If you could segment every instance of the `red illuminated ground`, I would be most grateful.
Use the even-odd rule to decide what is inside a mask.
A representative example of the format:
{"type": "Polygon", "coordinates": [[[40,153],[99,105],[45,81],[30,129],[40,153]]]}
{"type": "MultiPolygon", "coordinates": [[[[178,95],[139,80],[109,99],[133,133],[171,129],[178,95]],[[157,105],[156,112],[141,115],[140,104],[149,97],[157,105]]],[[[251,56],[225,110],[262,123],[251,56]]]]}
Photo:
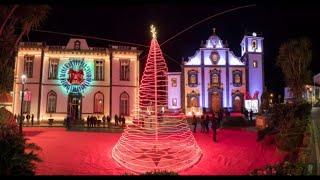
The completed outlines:
{"type": "MultiPolygon", "coordinates": [[[[42,151],[39,156],[44,160],[37,165],[36,174],[41,175],[122,175],[128,171],[115,163],[111,156],[111,151],[121,134],[117,133],[85,132],[69,132],[62,128],[23,128],[28,138],[42,147],[42,151]]],[[[265,143],[261,144],[256,142],[256,133],[243,130],[222,129],[218,131],[218,143],[213,143],[211,130],[209,135],[198,132],[194,134],[197,141],[203,152],[203,156],[196,165],[178,174],[183,175],[243,175],[247,174],[252,170],[263,166],[270,163],[274,163],[281,160],[284,156],[278,152],[274,146],[265,143]]]]}

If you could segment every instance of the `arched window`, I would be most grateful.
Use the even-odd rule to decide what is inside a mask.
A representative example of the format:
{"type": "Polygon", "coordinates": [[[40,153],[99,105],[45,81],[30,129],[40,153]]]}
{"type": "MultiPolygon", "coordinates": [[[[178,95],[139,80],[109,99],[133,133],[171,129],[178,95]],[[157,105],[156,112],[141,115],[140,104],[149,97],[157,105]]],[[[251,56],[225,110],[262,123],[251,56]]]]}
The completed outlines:
{"type": "Polygon", "coordinates": [[[190,103],[191,102],[190,106],[193,107],[198,107],[198,98],[196,97],[191,97],[190,103]]]}
{"type": "Polygon", "coordinates": [[[57,94],[53,91],[51,90],[47,95],[47,112],[50,113],[54,113],[56,112],[57,98],[57,94]]]}
{"type": "Polygon", "coordinates": [[[197,82],[197,78],[195,74],[193,74],[192,73],[191,78],[190,80],[191,84],[195,84],[197,82]]]}
{"type": "Polygon", "coordinates": [[[32,96],[31,95],[31,91],[27,89],[24,91],[24,96],[23,100],[24,98],[23,105],[23,113],[27,113],[28,114],[30,113],[31,105],[31,100],[32,96]]]}
{"type": "Polygon", "coordinates": [[[129,94],[126,92],[124,92],[120,94],[120,113],[118,114],[123,115],[124,115],[128,116],[129,114],[129,94]]]}
{"type": "Polygon", "coordinates": [[[238,87],[242,86],[242,71],[238,70],[234,70],[236,71],[233,71],[233,86],[238,87]]]}
{"type": "Polygon", "coordinates": [[[256,38],[255,40],[254,38],[252,41],[252,48],[254,51],[258,49],[257,42],[256,38]]]}
{"type": "Polygon", "coordinates": [[[235,83],[241,83],[240,79],[240,75],[239,74],[235,74],[235,83]]]}
{"type": "Polygon", "coordinates": [[[102,94],[99,90],[98,92],[94,94],[94,113],[98,113],[103,114],[104,112],[104,97],[103,92],[102,94]]]}
{"type": "Polygon", "coordinates": [[[200,94],[193,91],[192,92],[187,94],[187,107],[199,107],[199,98],[200,94]]]}
{"type": "Polygon", "coordinates": [[[253,63],[253,67],[255,68],[259,67],[258,66],[257,60],[254,60],[253,63]]]}
{"type": "Polygon", "coordinates": [[[81,44],[79,40],[78,40],[74,42],[74,48],[75,50],[79,50],[80,48],[80,44],[81,44]]]}
{"type": "Polygon", "coordinates": [[[212,82],[215,84],[219,83],[219,78],[217,74],[214,74],[212,78],[212,82]]]}
{"type": "Polygon", "coordinates": [[[188,70],[188,85],[191,87],[196,87],[198,84],[198,71],[194,70],[190,70],[189,72],[188,70]]]}
{"type": "Polygon", "coordinates": [[[218,87],[220,86],[220,70],[214,69],[212,70],[210,70],[210,74],[211,80],[210,79],[211,86],[218,87]]]}

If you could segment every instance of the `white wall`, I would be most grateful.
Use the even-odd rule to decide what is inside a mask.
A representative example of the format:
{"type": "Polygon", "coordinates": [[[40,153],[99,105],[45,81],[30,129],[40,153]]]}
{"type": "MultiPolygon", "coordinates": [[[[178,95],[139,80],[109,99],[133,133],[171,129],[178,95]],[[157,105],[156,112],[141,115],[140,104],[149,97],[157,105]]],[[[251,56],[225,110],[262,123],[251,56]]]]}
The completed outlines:
{"type": "Polygon", "coordinates": [[[181,107],[181,73],[168,73],[168,109],[180,109],[181,107]],[[173,78],[175,78],[177,82],[176,87],[173,87],[171,82],[173,78]],[[178,99],[177,100],[177,105],[175,106],[174,107],[172,103],[174,98],[178,99]]]}
{"type": "MultiPolygon", "coordinates": [[[[47,46],[44,50],[44,60],[43,69],[40,68],[41,58],[41,48],[20,48],[18,54],[16,62],[14,93],[14,113],[16,114],[20,113],[21,94],[20,93],[21,89],[20,78],[23,72],[24,62],[24,57],[26,54],[31,55],[35,55],[33,74],[33,78],[29,78],[25,87],[25,89],[31,90],[32,95],[31,104],[31,114],[34,114],[36,119],[38,113],[39,97],[39,91],[40,71],[43,73],[41,85],[40,117],[40,120],[47,121],[49,117],[58,120],[62,120],[66,117],[67,113],[68,95],[61,85],[60,80],[48,80],[49,60],[51,58],[59,58],[59,69],[71,58],[83,58],[92,65],[94,65],[94,60],[99,59],[103,59],[105,63],[104,81],[97,81],[93,80],[90,86],[89,85],[83,94],[82,105],[82,117],[85,118],[94,111],[94,94],[99,91],[104,94],[104,114],[109,116],[110,108],[110,64],[109,50],[102,52],[89,51],[87,44],[83,41],[81,44],[82,49],[87,49],[84,51],[66,51],[62,49],[56,50],[50,50],[47,46]],[[46,113],[47,103],[47,96],[49,91],[53,90],[57,95],[57,102],[56,113],[46,113]]],[[[138,93],[139,77],[139,69],[137,57],[139,53],[138,51],[117,50],[112,52],[113,58],[112,64],[113,68],[112,78],[113,82],[112,97],[112,115],[119,114],[119,107],[120,93],[125,91],[129,94],[130,100],[130,112],[134,109],[138,93]],[[119,73],[120,69],[119,59],[130,59],[130,81],[120,81],[119,73]]],[[[73,48],[73,43],[69,44],[72,50],[73,48]]],[[[94,74],[94,66],[93,68],[93,76],[94,74]]]]}

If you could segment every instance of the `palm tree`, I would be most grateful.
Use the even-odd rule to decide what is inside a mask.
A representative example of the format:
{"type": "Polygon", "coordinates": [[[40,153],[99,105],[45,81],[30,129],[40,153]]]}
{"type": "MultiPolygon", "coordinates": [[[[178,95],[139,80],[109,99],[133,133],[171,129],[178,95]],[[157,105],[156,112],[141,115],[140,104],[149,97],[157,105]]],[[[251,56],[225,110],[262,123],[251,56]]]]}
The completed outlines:
{"type": "Polygon", "coordinates": [[[21,6],[20,9],[22,10],[16,13],[21,17],[21,21],[20,22],[22,26],[22,30],[19,36],[16,41],[15,45],[17,46],[23,36],[28,35],[31,29],[38,28],[41,24],[47,17],[48,12],[50,8],[46,5],[41,5],[37,6],[21,6]]]}
{"type": "Polygon", "coordinates": [[[0,10],[3,14],[4,15],[2,19],[3,19],[3,21],[0,28],[0,36],[1,36],[6,24],[8,21],[12,16],[16,9],[17,9],[18,5],[14,5],[12,6],[14,7],[10,8],[4,6],[0,6],[0,10]]]}
{"type": "Polygon", "coordinates": [[[18,45],[24,36],[27,36],[31,30],[31,29],[38,28],[41,24],[47,17],[50,7],[46,5],[18,5],[6,6],[0,5],[0,67],[0,72],[7,72],[13,74],[5,77],[0,75],[0,92],[7,91],[12,88],[13,79],[7,77],[13,77],[14,60],[18,45]],[[12,70],[5,70],[10,69],[12,70]]]}
{"type": "Polygon", "coordinates": [[[298,102],[302,100],[302,95],[305,89],[305,85],[309,83],[311,78],[311,73],[309,69],[312,57],[311,42],[308,38],[301,38],[297,39],[294,39],[282,44],[279,50],[279,54],[277,58],[277,64],[281,69],[284,75],[285,79],[286,85],[290,88],[293,95],[293,101],[298,102]]]}

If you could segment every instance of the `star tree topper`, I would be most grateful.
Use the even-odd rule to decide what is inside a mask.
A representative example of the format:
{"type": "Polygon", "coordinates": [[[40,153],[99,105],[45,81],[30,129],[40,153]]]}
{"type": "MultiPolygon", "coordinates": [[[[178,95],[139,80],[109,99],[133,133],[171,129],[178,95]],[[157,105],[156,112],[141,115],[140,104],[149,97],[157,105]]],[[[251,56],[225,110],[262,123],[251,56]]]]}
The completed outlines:
{"type": "Polygon", "coordinates": [[[150,33],[151,31],[152,35],[153,38],[157,38],[157,34],[156,29],[154,25],[151,25],[150,28],[151,28],[150,33]]]}

